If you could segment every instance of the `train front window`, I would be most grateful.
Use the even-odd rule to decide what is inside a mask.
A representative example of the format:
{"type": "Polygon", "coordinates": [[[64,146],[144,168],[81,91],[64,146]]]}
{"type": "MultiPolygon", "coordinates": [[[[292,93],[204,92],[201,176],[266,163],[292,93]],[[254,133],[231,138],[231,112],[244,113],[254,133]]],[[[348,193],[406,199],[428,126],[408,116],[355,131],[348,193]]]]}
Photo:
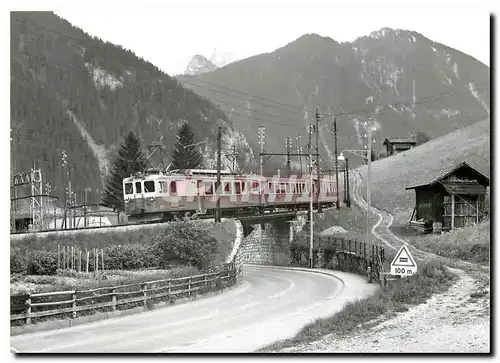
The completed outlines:
{"type": "Polygon", "coordinates": [[[131,183],[125,183],[125,194],[129,195],[132,194],[133,194],[133,184],[131,183]]]}
{"type": "Polygon", "coordinates": [[[213,183],[211,182],[205,182],[205,194],[208,195],[212,195],[213,193],[213,183]]]}
{"type": "Polygon", "coordinates": [[[145,181],[144,184],[144,192],[147,193],[151,193],[155,191],[155,188],[154,181],[145,181]]]}
{"type": "Polygon", "coordinates": [[[142,193],[142,187],[141,182],[136,182],[135,184],[136,194],[138,194],[142,193]]]}

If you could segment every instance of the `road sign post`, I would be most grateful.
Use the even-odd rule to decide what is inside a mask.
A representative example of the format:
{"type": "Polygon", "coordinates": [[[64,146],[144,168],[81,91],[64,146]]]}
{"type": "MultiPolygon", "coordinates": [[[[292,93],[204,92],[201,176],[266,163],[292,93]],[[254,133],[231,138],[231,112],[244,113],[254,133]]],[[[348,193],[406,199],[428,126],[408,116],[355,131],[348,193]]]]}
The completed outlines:
{"type": "Polygon", "coordinates": [[[417,266],[411,254],[406,246],[402,246],[391,263],[391,275],[398,275],[403,277],[407,276],[411,276],[417,272],[417,266]]]}

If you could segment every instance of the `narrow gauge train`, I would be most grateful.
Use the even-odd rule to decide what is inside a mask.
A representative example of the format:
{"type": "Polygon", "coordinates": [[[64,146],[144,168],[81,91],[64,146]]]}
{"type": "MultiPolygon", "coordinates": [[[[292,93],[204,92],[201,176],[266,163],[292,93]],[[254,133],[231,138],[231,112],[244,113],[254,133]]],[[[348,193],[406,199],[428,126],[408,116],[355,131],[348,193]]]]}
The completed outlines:
{"type": "MultiPolygon", "coordinates": [[[[216,197],[215,192],[217,171],[211,170],[180,170],[164,173],[156,170],[138,174],[124,179],[123,186],[125,210],[130,222],[143,222],[166,221],[187,215],[215,215],[216,203],[216,197]]],[[[283,209],[290,210],[308,209],[310,200],[309,187],[309,177],[295,178],[262,177],[258,175],[240,175],[232,174],[226,171],[221,171],[220,207],[223,212],[256,214],[269,210],[283,209]]],[[[336,198],[336,184],[331,178],[322,178],[319,198],[322,205],[326,207],[334,205],[336,198]]],[[[317,191],[318,181],[315,177],[313,183],[313,200],[316,206],[318,200],[317,191]]]]}

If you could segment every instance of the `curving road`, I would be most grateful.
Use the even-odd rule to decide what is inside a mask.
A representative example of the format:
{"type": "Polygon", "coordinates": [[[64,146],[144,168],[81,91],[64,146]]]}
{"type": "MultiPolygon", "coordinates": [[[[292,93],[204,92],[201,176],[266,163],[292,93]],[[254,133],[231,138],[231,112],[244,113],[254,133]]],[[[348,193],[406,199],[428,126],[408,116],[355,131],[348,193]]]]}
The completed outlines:
{"type": "MultiPolygon", "coordinates": [[[[57,353],[61,352],[70,353],[90,352],[94,353],[111,352],[250,352],[275,341],[293,336],[302,327],[309,322],[321,316],[328,316],[339,310],[343,302],[366,295],[373,292],[373,286],[363,284],[363,279],[349,281],[350,286],[346,289],[344,282],[330,272],[322,270],[315,273],[301,269],[294,270],[265,266],[244,265],[244,283],[223,293],[200,299],[196,301],[123,317],[115,318],[53,331],[48,331],[19,335],[11,337],[11,345],[18,353],[44,352],[57,353]]],[[[356,279],[336,272],[345,279],[356,279]]]]}

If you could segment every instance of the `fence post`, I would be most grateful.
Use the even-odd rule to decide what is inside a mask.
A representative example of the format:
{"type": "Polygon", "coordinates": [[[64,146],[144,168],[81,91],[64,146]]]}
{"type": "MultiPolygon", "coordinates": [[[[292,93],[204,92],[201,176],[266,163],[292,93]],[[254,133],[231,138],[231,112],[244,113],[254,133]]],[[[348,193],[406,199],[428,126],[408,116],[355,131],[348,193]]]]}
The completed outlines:
{"type": "Polygon", "coordinates": [[[82,260],[82,252],[79,248],[79,259],[78,272],[81,272],[82,268],[82,264],[81,266],[82,260]]]}
{"type": "Polygon", "coordinates": [[[204,277],[204,286],[206,292],[207,290],[207,274],[205,274],[204,277]]]}
{"type": "Polygon", "coordinates": [[[104,271],[104,256],[103,249],[101,249],[101,253],[102,267],[102,271],[104,271]]]}
{"type": "Polygon", "coordinates": [[[57,269],[60,269],[60,244],[56,245],[58,246],[58,250],[57,265],[57,269]]]}
{"type": "Polygon", "coordinates": [[[89,262],[90,256],[90,252],[86,247],[86,273],[90,272],[89,271],[89,262]]]}
{"type": "Polygon", "coordinates": [[[113,288],[111,293],[112,295],[112,310],[115,311],[116,311],[116,307],[117,303],[116,298],[116,290],[117,289],[113,288]]]}
{"type": "Polygon", "coordinates": [[[171,278],[169,278],[168,281],[168,294],[171,295],[171,278]]]}
{"type": "Polygon", "coordinates": [[[191,275],[188,279],[188,298],[191,297],[191,275]]]}
{"type": "Polygon", "coordinates": [[[143,306],[145,310],[147,307],[147,283],[143,283],[142,285],[143,297],[143,306]]]}
{"type": "Polygon", "coordinates": [[[31,309],[32,311],[31,302],[31,294],[30,294],[26,302],[27,306],[28,304],[27,312],[26,325],[32,324],[31,323],[31,309]]]}
{"type": "Polygon", "coordinates": [[[73,309],[72,313],[72,317],[74,320],[77,316],[76,307],[77,307],[76,300],[76,291],[74,291],[72,295],[73,301],[72,307],[73,309]]]}

